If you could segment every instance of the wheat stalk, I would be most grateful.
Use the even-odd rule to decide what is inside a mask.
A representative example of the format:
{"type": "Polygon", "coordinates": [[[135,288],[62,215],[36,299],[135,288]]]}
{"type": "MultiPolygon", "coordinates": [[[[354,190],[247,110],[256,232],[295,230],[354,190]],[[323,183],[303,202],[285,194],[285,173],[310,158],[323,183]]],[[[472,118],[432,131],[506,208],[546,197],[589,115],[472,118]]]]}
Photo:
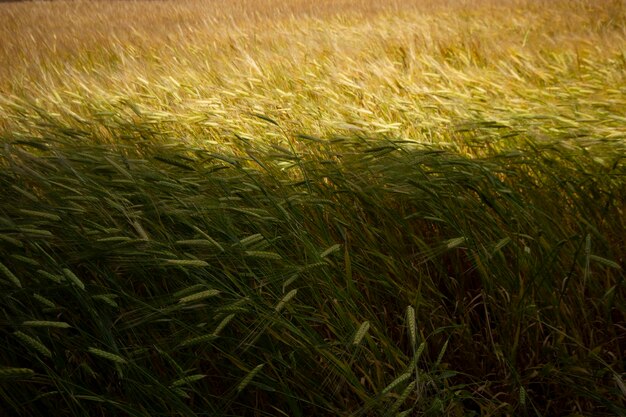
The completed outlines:
{"type": "Polygon", "coordinates": [[[242,380],[238,385],[237,388],[237,392],[241,392],[254,378],[263,368],[265,364],[261,364],[259,365],[258,365],[249,372],[242,380]]]}
{"type": "Polygon", "coordinates": [[[190,375],[179,379],[173,382],[170,386],[170,387],[174,388],[179,387],[185,385],[187,385],[200,380],[206,377],[208,375],[200,374],[196,374],[194,375],[190,375]]]}
{"type": "Polygon", "coordinates": [[[17,287],[22,289],[22,285],[20,281],[4,264],[0,262],[0,272],[1,272],[17,287]]]}
{"type": "Polygon", "coordinates": [[[109,352],[93,347],[89,347],[88,352],[100,357],[116,363],[117,364],[126,364],[127,360],[116,354],[109,352]]]}
{"type": "Polygon", "coordinates": [[[356,333],[355,334],[352,344],[355,345],[359,345],[362,340],[370,329],[370,325],[369,321],[364,321],[360,326],[356,333]]]}
{"type": "Polygon", "coordinates": [[[199,260],[194,260],[188,259],[190,260],[176,259],[165,259],[165,263],[168,265],[182,266],[189,267],[206,267],[210,265],[205,261],[199,260]]]}
{"type": "Polygon", "coordinates": [[[250,257],[266,259],[281,260],[282,258],[280,255],[274,252],[264,251],[245,251],[245,254],[250,257]]]}
{"type": "Polygon", "coordinates": [[[298,290],[297,289],[293,289],[287,293],[279,302],[275,307],[275,312],[280,312],[288,302],[296,296],[298,290]]]}
{"type": "Polygon", "coordinates": [[[0,368],[0,380],[24,379],[27,379],[35,375],[35,373],[32,369],[26,368],[18,368],[6,367],[4,368],[0,368]]]}
{"type": "Polygon", "coordinates": [[[72,283],[82,290],[85,290],[85,286],[83,282],[69,269],[64,267],[63,272],[66,278],[72,283]]]}
{"type": "Polygon", "coordinates": [[[382,394],[384,395],[389,393],[390,392],[397,386],[403,382],[409,379],[412,375],[412,373],[408,372],[401,375],[393,381],[386,387],[383,389],[382,394]]]}
{"type": "Polygon", "coordinates": [[[219,324],[213,332],[214,337],[219,335],[219,334],[224,328],[235,316],[235,314],[231,314],[227,316],[219,323],[219,324]]]}
{"type": "Polygon", "coordinates": [[[42,343],[38,340],[20,331],[14,331],[14,335],[28,345],[46,357],[51,358],[53,353],[42,343]]]}
{"type": "Polygon", "coordinates": [[[63,280],[63,278],[57,275],[55,275],[43,270],[38,270],[37,273],[54,282],[55,283],[60,284],[63,280]]]}
{"type": "Polygon", "coordinates": [[[341,244],[335,244],[325,250],[320,254],[320,258],[324,258],[331,254],[336,252],[340,250],[342,246],[341,244]]]}
{"type": "Polygon", "coordinates": [[[35,299],[45,306],[51,308],[55,308],[56,306],[56,304],[52,301],[47,298],[35,293],[34,295],[33,293],[33,298],[35,299]]]}
{"type": "Polygon", "coordinates": [[[65,328],[69,328],[73,327],[69,324],[65,322],[55,321],[26,321],[22,322],[23,327],[24,326],[35,327],[44,327],[65,328]]]}
{"type": "Polygon", "coordinates": [[[205,343],[215,340],[218,337],[214,334],[206,334],[208,335],[204,335],[184,340],[185,341],[181,342],[179,346],[184,347],[205,343]]]}
{"type": "Polygon", "coordinates": [[[417,329],[416,324],[415,311],[412,306],[408,306],[406,311],[407,315],[407,321],[410,339],[411,345],[414,351],[417,345],[417,338],[416,331],[417,329]]]}
{"type": "Polygon", "coordinates": [[[211,289],[203,291],[183,297],[179,299],[179,303],[187,303],[200,300],[207,298],[216,296],[220,294],[220,291],[215,289],[211,289]]]}

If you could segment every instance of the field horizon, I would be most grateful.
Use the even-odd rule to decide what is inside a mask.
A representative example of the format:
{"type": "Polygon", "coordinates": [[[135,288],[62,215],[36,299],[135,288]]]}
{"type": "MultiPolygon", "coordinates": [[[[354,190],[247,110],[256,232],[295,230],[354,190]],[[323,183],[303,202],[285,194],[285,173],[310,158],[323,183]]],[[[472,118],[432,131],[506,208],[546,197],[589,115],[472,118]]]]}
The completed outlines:
{"type": "Polygon", "coordinates": [[[5,415],[114,416],[613,416],[626,414],[626,1],[364,0],[82,1],[0,2],[0,192],[0,401],[5,415]]]}

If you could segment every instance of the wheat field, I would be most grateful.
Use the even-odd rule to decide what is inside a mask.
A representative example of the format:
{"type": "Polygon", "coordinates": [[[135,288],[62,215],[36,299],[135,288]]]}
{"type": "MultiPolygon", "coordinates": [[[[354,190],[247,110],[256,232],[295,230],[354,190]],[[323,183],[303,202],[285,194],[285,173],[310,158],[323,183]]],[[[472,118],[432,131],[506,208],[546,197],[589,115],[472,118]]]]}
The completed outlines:
{"type": "Polygon", "coordinates": [[[626,3],[622,0],[392,0],[54,1],[0,2],[0,396],[2,415],[117,416],[613,416],[626,414],[626,282],[626,3]]]}

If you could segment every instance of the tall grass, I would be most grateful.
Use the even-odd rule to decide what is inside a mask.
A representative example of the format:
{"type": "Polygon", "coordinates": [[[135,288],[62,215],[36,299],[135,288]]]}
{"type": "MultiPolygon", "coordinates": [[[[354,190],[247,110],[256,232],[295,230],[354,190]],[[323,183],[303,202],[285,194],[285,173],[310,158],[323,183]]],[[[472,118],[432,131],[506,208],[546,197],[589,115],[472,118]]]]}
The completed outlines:
{"type": "Polygon", "coordinates": [[[0,397],[7,415],[233,416],[250,415],[406,416],[411,415],[620,415],[626,413],[624,266],[626,188],[624,2],[445,2],[267,2],[230,1],[221,8],[210,2],[59,2],[0,5],[1,40],[19,32],[21,41],[3,42],[0,113],[0,278],[0,397]],[[73,25],[60,26],[66,13],[73,16],[73,25]]]}
{"type": "Polygon", "coordinates": [[[315,151],[292,151],[263,143],[245,145],[246,156],[172,143],[95,144],[79,139],[60,139],[69,128],[47,126],[51,140],[27,141],[5,135],[2,167],[2,242],[4,310],[3,361],[12,384],[2,386],[2,395],[14,412],[30,416],[52,407],[61,414],[179,415],[236,415],[285,413],[291,415],[379,415],[387,411],[477,414],[555,414],[566,410],[610,415],[625,411],[618,383],[623,374],[623,267],[625,182],[623,142],[540,141],[531,137],[519,138],[517,147],[472,158],[434,146],[419,145],[411,141],[337,137],[316,143],[315,151]],[[414,312],[414,319],[404,320],[407,308],[414,312]]]}

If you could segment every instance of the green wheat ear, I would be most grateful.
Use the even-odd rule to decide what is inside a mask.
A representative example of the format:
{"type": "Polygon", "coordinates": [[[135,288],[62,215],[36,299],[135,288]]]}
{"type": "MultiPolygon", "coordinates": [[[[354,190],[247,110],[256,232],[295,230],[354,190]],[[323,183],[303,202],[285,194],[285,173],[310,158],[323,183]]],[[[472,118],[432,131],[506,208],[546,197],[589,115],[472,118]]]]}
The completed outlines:
{"type": "Polygon", "coordinates": [[[182,259],[166,259],[165,262],[168,265],[176,266],[197,267],[206,267],[210,265],[205,261],[201,260],[188,259],[190,260],[182,259]]]}
{"type": "Polygon", "coordinates": [[[85,286],[83,282],[69,269],[64,267],[63,272],[66,278],[72,283],[82,290],[85,290],[85,286]]]}
{"type": "Polygon", "coordinates": [[[245,251],[245,254],[250,257],[266,259],[281,260],[282,260],[282,256],[279,254],[274,252],[266,251],[254,251],[248,250],[250,251],[245,251]]]}
{"type": "Polygon", "coordinates": [[[119,364],[126,364],[127,360],[116,354],[109,352],[93,347],[89,347],[88,352],[100,357],[116,363],[119,364]]]}
{"type": "Polygon", "coordinates": [[[200,336],[199,336],[184,340],[184,341],[180,343],[179,347],[186,347],[205,343],[210,342],[216,339],[218,336],[214,334],[208,334],[200,336]]]}
{"type": "Polygon", "coordinates": [[[171,385],[172,388],[179,387],[185,385],[187,385],[205,378],[208,375],[202,374],[194,374],[196,375],[192,375],[181,378],[173,382],[171,385]]]}
{"type": "Polygon", "coordinates": [[[415,311],[412,306],[408,306],[406,312],[409,335],[412,348],[415,349],[417,345],[417,340],[416,329],[417,331],[416,322],[415,311]]]}
{"type": "Polygon", "coordinates": [[[395,415],[402,406],[407,400],[409,396],[415,389],[417,382],[415,381],[411,381],[396,400],[390,409],[390,415],[395,415]]]}
{"type": "Polygon", "coordinates": [[[4,264],[0,262],[0,272],[12,282],[16,287],[21,288],[22,288],[22,285],[20,281],[4,264]]]}
{"type": "Polygon", "coordinates": [[[263,368],[265,364],[262,364],[258,365],[247,374],[240,383],[237,387],[237,392],[241,392],[253,379],[263,368]]]}
{"type": "Polygon", "coordinates": [[[360,326],[356,333],[355,334],[352,344],[355,345],[359,345],[362,340],[368,332],[370,328],[370,322],[368,321],[364,321],[360,326]]]}
{"type": "Polygon", "coordinates": [[[44,327],[65,328],[69,328],[73,327],[69,324],[65,322],[55,321],[26,321],[22,322],[23,327],[24,326],[37,327],[44,327]]]}
{"type": "Polygon", "coordinates": [[[49,299],[45,297],[40,295],[41,294],[34,293],[33,296],[33,298],[40,302],[43,305],[49,308],[55,308],[56,306],[56,304],[52,301],[49,299]]]}
{"type": "Polygon", "coordinates": [[[386,387],[382,390],[382,394],[384,395],[392,391],[398,385],[412,377],[413,374],[411,372],[407,372],[401,375],[393,381],[386,387]]]}
{"type": "Polygon", "coordinates": [[[287,303],[293,299],[296,295],[298,291],[297,289],[293,289],[287,293],[280,301],[275,307],[275,312],[280,312],[287,303]]]}
{"type": "Polygon", "coordinates": [[[215,289],[211,289],[203,291],[180,298],[179,303],[187,303],[195,301],[198,301],[207,298],[214,297],[220,294],[220,291],[215,289]]]}
{"type": "Polygon", "coordinates": [[[52,352],[42,343],[37,339],[26,334],[20,331],[17,331],[13,334],[24,343],[43,355],[49,358],[52,358],[52,352]]]}
{"type": "Polygon", "coordinates": [[[29,368],[17,368],[7,367],[5,368],[0,368],[0,380],[26,379],[27,379],[35,375],[35,371],[29,368]]]}
{"type": "Polygon", "coordinates": [[[335,244],[325,250],[320,254],[320,258],[324,258],[331,254],[336,252],[340,250],[342,246],[341,244],[335,244]]]}
{"type": "Polygon", "coordinates": [[[226,326],[235,316],[235,314],[231,314],[227,316],[219,323],[219,324],[213,332],[214,337],[219,335],[219,334],[226,326]]]}

